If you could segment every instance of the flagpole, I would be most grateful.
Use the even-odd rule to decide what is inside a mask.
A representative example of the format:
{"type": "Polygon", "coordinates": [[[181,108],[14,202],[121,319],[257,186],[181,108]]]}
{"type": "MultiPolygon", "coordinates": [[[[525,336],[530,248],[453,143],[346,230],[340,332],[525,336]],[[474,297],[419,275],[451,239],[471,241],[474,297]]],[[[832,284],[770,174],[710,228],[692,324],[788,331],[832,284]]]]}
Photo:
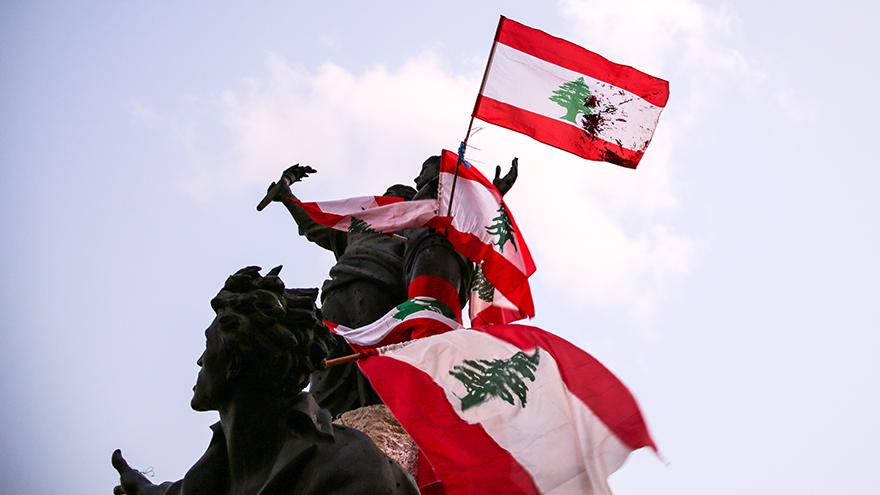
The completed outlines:
{"type": "Polygon", "coordinates": [[[497,44],[503,23],[506,18],[502,15],[499,20],[489,57],[484,73],[479,91],[470,120],[466,135],[459,148],[458,158],[455,169],[452,188],[450,194],[450,198],[446,216],[451,215],[451,209],[459,171],[459,168],[464,161],[464,157],[467,144],[472,128],[475,117],[474,117],[484,90],[488,76],[489,70],[493,61],[497,44]]]}
{"type": "Polygon", "coordinates": [[[358,352],[354,354],[349,355],[338,358],[326,360],[325,363],[326,367],[330,367],[342,364],[367,358],[368,356],[378,355],[378,351],[375,349],[368,349],[363,352],[358,352]]]}
{"type": "Polygon", "coordinates": [[[403,342],[388,344],[384,346],[375,348],[365,348],[361,351],[343,357],[325,360],[325,366],[330,367],[354,361],[365,359],[371,356],[376,356],[383,352],[399,349],[405,347],[414,341],[409,340],[403,342]]]}

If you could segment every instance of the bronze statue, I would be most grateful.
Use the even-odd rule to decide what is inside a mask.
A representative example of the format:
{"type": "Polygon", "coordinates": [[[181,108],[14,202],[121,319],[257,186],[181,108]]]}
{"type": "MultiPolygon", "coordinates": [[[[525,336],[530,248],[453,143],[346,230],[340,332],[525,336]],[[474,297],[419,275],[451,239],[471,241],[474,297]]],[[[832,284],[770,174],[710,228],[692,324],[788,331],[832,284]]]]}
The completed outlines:
{"type": "MultiPolygon", "coordinates": [[[[419,296],[430,296],[437,297],[437,294],[452,291],[458,296],[457,308],[455,298],[446,298],[445,302],[461,320],[461,312],[469,296],[474,269],[473,263],[457,251],[442,233],[433,228],[418,228],[401,233],[408,238],[404,258],[404,275],[408,290],[408,298],[419,296]]],[[[420,174],[414,180],[419,190],[413,199],[423,199],[436,198],[438,193],[440,164],[440,156],[431,156],[423,164],[420,174]]],[[[501,178],[501,166],[496,167],[493,183],[503,197],[511,188],[518,177],[518,159],[514,157],[509,172],[501,178]]]]}
{"type": "MultiPolygon", "coordinates": [[[[285,171],[278,183],[270,184],[269,193],[273,200],[283,203],[298,225],[299,233],[310,241],[334,253],[337,262],[329,272],[330,278],[324,282],[321,293],[322,313],[326,320],[352,328],[363,326],[376,320],[408,298],[402,272],[405,243],[402,238],[374,232],[346,232],[330,228],[317,223],[291,199],[297,199],[288,186],[315,170],[308,167],[294,166],[285,171]]],[[[317,371],[311,375],[310,390],[320,406],[330,411],[334,417],[344,412],[368,405],[383,404],[356,364],[352,362],[317,371]]],[[[334,336],[336,340],[327,357],[336,358],[351,354],[352,350],[342,337],[334,336]]],[[[393,185],[383,195],[411,199],[416,190],[404,185],[393,185]]]]}
{"type": "Polygon", "coordinates": [[[206,331],[206,349],[197,362],[201,368],[190,405],[197,411],[219,410],[220,421],[212,426],[214,435],[205,453],[180,481],[154,485],[137,471],[129,467],[118,449],[113,453],[112,464],[120,473],[120,485],[114,488],[114,494],[139,495],[165,494],[172,495],[223,494],[227,495],[338,494],[419,494],[412,478],[386,456],[360,431],[331,424],[330,413],[319,408],[310,394],[301,392],[307,383],[310,373],[323,368],[328,348],[334,344],[329,330],[322,324],[319,310],[315,307],[316,289],[286,289],[278,276],[280,265],[262,278],[259,267],[247,267],[229,277],[224,287],[210,303],[217,315],[206,331]]]}
{"type": "MultiPolygon", "coordinates": [[[[322,312],[326,320],[352,328],[363,326],[375,321],[396,306],[414,295],[435,295],[425,293],[422,287],[411,289],[411,282],[422,275],[433,275],[448,282],[459,297],[458,316],[468,297],[474,265],[455,250],[443,236],[432,228],[414,229],[399,233],[408,240],[375,232],[344,232],[318,224],[291,199],[297,199],[288,186],[315,172],[311,167],[295,165],[285,170],[278,182],[270,185],[267,194],[258,209],[269,201],[282,202],[298,225],[300,235],[335,254],[338,263],[329,271],[330,279],[324,282],[321,294],[322,312]]],[[[355,408],[383,403],[354,362],[312,373],[310,389],[321,407],[328,409],[335,416],[355,408]]],[[[403,198],[407,200],[436,198],[439,182],[440,156],[431,156],[423,164],[420,173],[414,180],[418,190],[399,184],[389,188],[384,195],[403,198]]],[[[502,178],[498,166],[493,183],[503,195],[511,188],[517,177],[518,162],[514,158],[510,171],[502,178]]],[[[339,336],[328,357],[334,358],[349,355],[353,351],[339,336]]]]}

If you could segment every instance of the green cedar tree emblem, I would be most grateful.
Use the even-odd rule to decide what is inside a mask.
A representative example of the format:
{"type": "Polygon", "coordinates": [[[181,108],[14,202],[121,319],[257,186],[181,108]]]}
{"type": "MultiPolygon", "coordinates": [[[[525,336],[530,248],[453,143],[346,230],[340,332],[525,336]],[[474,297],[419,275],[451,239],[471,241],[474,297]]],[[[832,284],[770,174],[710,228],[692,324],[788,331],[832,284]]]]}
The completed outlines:
{"type": "Polygon", "coordinates": [[[577,80],[564,83],[557,89],[549,99],[566,109],[566,114],[560,118],[571,122],[578,125],[577,116],[580,114],[589,115],[592,113],[591,96],[591,91],[584,81],[583,77],[579,77],[577,80]]]}
{"type": "Polygon", "coordinates": [[[509,240],[513,245],[514,249],[518,250],[516,245],[514,236],[515,232],[512,222],[506,208],[505,204],[501,202],[498,211],[499,216],[492,219],[494,223],[490,226],[485,227],[487,231],[490,235],[495,235],[499,236],[498,241],[493,243],[499,247],[499,251],[503,252],[504,247],[509,240]]]}
{"type": "Polygon", "coordinates": [[[479,299],[488,303],[492,303],[494,299],[494,295],[495,287],[486,279],[482,269],[482,264],[478,264],[475,269],[471,292],[476,292],[479,299]]]}
{"type": "Polygon", "coordinates": [[[526,406],[528,389],[524,379],[534,382],[536,370],[540,360],[539,351],[537,348],[531,357],[521,351],[516,353],[510,359],[486,360],[464,360],[462,365],[456,366],[448,373],[463,383],[468,393],[465,397],[460,398],[463,411],[481,404],[492,398],[500,398],[512,405],[516,405],[514,396],[518,397],[523,408],[526,406]]]}
{"type": "Polygon", "coordinates": [[[440,314],[450,319],[457,320],[456,316],[444,303],[434,300],[411,299],[400,304],[396,307],[397,311],[392,317],[401,321],[413,314],[425,310],[440,314]]]}
{"type": "Polygon", "coordinates": [[[356,217],[352,216],[351,218],[351,222],[348,228],[348,233],[380,233],[370,227],[372,226],[365,221],[356,217]]]}

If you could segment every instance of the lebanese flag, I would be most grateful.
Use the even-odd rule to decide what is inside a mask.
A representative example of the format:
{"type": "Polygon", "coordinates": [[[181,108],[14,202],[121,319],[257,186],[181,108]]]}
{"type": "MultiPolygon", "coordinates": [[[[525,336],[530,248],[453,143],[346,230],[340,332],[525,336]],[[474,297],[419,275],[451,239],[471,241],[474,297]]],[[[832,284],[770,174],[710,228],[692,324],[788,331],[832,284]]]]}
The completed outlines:
{"type": "MultiPolygon", "coordinates": [[[[495,323],[507,323],[536,315],[527,278],[535,272],[536,268],[521,232],[500,194],[491,182],[475,168],[466,164],[459,167],[454,198],[452,198],[451,222],[447,231],[447,238],[459,252],[480,266],[476,279],[480,282],[480,272],[492,288],[473,286],[469,315],[473,325],[495,323]],[[480,297],[491,292],[492,297],[480,297]]],[[[442,150],[439,197],[441,212],[449,211],[450,199],[458,155],[448,150],[442,150]]]]}
{"type": "Polygon", "coordinates": [[[377,350],[378,354],[359,361],[359,365],[388,407],[417,444],[430,466],[420,464],[420,488],[426,487],[430,479],[441,481],[448,495],[481,495],[495,493],[522,495],[557,495],[610,494],[606,478],[621,466],[631,451],[643,447],[655,448],[637,404],[628,390],[614,375],[590,355],[561,338],[535,327],[519,325],[498,325],[475,329],[459,329],[377,350]]]}
{"type": "Polygon", "coordinates": [[[403,198],[380,196],[366,196],[334,201],[314,202],[302,202],[292,198],[288,198],[303,208],[315,222],[339,230],[352,232],[369,231],[392,233],[396,231],[432,225],[444,225],[444,219],[437,218],[438,200],[432,199],[405,202],[403,198]]]}
{"type": "Polygon", "coordinates": [[[471,294],[469,300],[470,326],[475,327],[493,324],[501,324],[514,322],[529,317],[511,302],[487,280],[482,272],[482,265],[478,264],[475,271],[471,294]]]}
{"type": "Polygon", "coordinates": [[[367,325],[356,328],[351,328],[331,322],[324,321],[332,332],[341,336],[358,352],[408,341],[422,336],[443,333],[463,327],[452,310],[444,303],[431,297],[419,296],[403,302],[375,321],[367,325]]]}
{"type": "Polygon", "coordinates": [[[501,16],[483,84],[472,115],[484,121],[525,134],[536,140],[591,160],[604,161],[635,169],[651,141],[657,122],[669,96],[668,82],[623,65],[616,64],[579,46],[501,16]]]}

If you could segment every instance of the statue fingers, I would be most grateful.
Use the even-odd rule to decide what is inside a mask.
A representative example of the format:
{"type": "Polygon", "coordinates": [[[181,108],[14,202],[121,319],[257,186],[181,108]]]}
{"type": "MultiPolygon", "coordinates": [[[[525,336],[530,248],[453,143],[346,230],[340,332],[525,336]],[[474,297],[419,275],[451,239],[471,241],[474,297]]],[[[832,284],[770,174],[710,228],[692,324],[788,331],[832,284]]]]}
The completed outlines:
{"type": "Polygon", "coordinates": [[[113,467],[121,474],[126,470],[131,469],[127,462],[123,457],[120,449],[116,449],[113,453],[111,457],[111,462],[113,467]]]}

